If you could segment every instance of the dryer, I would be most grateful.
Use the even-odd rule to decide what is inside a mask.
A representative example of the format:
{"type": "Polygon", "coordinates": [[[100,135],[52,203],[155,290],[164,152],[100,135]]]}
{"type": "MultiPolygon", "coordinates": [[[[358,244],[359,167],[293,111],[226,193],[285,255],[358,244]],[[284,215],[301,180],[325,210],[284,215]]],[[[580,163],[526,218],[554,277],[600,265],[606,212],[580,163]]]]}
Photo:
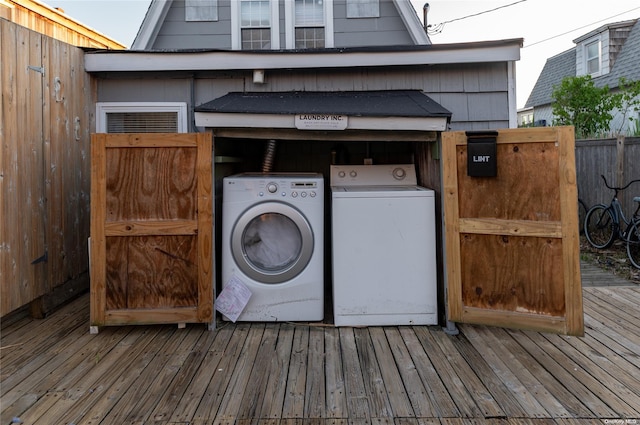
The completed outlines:
{"type": "Polygon", "coordinates": [[[238,279],[248,287],[252,294],[238,321],[318,321],[324,318],[324,180],[320,173],[245,173],[223,178],[221,276],[223,289],[231,279],[238,279]]]}
{"type": "Polygon", "coordinates": [[[341,326],[429,325],[437,323],[437,279],[436,258],[435,195],[433,190],[417,186],[414,164],[387,165],[348,165],[331,167],[333,297],[334,325],[341,326]]]}

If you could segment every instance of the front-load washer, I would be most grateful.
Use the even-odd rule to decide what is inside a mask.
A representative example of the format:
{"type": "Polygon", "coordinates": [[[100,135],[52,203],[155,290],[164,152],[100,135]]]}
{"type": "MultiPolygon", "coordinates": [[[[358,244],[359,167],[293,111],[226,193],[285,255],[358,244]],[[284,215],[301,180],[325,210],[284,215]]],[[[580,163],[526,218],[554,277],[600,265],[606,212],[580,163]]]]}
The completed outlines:
{"type": "Polygon", "coordinates": [[[324,318],[324,251],[323,246],[324,224],[324,180],[320,173],[245,173],[223,178],[221,276],[223,289],[232,281],[240,280],[251,291],[251,297],[237,320],[242,321],[318,321],[324,318]]]}
{"type": "Polygon", "coordinates": [[[334,324],[340,326],[430,325],[437,324],[437,279],[436,260],[435,195],[433,190],[417,186],[414,164],[394,165],[358,165],[332,166],[331,171],[333,298],[334,324]]]}

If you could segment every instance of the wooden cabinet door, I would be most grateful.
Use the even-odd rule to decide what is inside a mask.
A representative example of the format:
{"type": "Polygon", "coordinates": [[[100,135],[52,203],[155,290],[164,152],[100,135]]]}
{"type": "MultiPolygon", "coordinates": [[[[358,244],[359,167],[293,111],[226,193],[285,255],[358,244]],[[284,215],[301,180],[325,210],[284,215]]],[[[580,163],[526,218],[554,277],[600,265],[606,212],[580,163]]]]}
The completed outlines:
{"type": "Polygon", "coordinates": [[[97,326],[108,325],[174,323],[211,323],[213,319],[213,295],[212,161],[212,147],[211,134],[96,134],[92,135],[91,228],[91,331],[97,331],[97,326]]]}
{"type": "Polygon", "coordinates": [[[467,135],[463,132],[443,132],[443,187],[448,319],[454,322],[473,323],[577,335],[583,335],[582,295],[579,258],[579,237],[573,127],[551,127],[547,128],[499,130],[496,145],[497,177],[471,177],[467,175],[467,135]]]}

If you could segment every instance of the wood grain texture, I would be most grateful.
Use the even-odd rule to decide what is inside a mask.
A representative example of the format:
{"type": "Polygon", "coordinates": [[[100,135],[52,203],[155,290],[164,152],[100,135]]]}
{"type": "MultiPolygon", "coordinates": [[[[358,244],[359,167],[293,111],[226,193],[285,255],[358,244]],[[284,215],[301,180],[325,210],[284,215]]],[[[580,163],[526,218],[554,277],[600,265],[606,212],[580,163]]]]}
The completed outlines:
{"type": "Polygon", "coordinates": [[[443,133],[443,171],[447,273],[447,305],[449,320],[582,335],[583,331],[577,221],[577,198],[573,130],[569,127],[499,130],[497,140],[497,178],[468,177],[467,172],[467,138],[464,132],[443,133]]]}
{"type": "Polygon", "coordinates": [[[108,221],[177,219],[194,220],[197,211],[196,188],[196,148],[170,148],[137,148],[109,149],[106,174],[107,178],[106,185],[107,197],[106,212],[108,221]]]}
{"type": "Polygon", "coordinates": [[[213,319],[213,243],[211,151],[211,134],[176,134],[174,144],[170,134],[104,134],[94,136],[92,158],[94,165],[92,223],[92,265],[96,269],[92,273],[92,325],[167,323],[211,323],[213,319]]]}

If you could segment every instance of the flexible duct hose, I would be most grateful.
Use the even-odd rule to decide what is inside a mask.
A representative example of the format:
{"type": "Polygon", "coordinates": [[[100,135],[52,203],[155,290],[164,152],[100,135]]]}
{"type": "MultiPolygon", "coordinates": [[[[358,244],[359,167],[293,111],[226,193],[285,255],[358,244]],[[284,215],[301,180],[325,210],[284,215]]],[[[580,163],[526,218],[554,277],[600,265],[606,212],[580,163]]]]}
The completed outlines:
{"type": "Polygon", "coordinates": [[[268,141],[267,146],[265,152],[262,169],[262,173],[267,173],[272,171],[274,158],[275,157],[276,141],[272,139],[268,141]]]}

